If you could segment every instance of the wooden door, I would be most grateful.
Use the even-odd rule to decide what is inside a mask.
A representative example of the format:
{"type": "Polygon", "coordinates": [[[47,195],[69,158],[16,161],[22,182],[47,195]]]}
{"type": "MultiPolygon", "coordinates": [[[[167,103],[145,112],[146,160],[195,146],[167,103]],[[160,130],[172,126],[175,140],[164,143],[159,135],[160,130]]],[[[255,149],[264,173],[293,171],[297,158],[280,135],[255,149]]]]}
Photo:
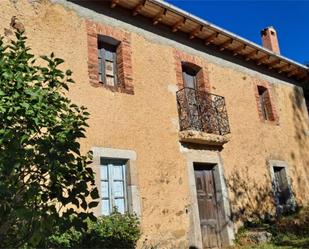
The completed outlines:
{"type": "Polygon", "coordinates": [[[216,197],[216,189],[214,177],[214,168],[208,168],[202,169],[198,168],[200,169],[195,169],[195,176],[197,195],[198,205],[200,220],[201,231],[202,235],[203,247],[204,249],[209,248],[221,248],[220,225],[218,211],[218,205],[216,197]]]}

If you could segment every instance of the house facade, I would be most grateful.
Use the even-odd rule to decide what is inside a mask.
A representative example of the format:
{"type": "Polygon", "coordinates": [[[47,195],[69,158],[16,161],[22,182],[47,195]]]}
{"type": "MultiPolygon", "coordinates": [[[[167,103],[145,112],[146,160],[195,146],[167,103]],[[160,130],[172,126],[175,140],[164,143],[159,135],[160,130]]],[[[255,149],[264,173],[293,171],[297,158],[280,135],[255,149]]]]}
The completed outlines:
{"type": "Polygon", "coordinates": [[[309,120],[304,91],[309,75],[307,67],[281,56],[276,31],[271,27],[264,29],[261,33],[264,48],[204,21],[160,0],[69,1],[63,0],[21,0],[15,1],[5,0],[0,2],[1,15],[0,29],[6,40],[10,38],[9,26],[13,15],[22,22],[31,47],[36,55],[54,53],[65,60],[64,67],[72,69],[75,82],[68,95],[77,104],[86,106],[91,115],[86,136],[81,142],[83,153],[92,150],[94,157],[93,164],[100,193],[100,205],[94,210],[97,215],[108,215],[115,205],[120,212],[135,212],[140,218],[143,232],[139,247],[154,246],[161,248],[217,248],[232,244],[235,232],[243,220],[279,214],[309,202],[309,120]]]}

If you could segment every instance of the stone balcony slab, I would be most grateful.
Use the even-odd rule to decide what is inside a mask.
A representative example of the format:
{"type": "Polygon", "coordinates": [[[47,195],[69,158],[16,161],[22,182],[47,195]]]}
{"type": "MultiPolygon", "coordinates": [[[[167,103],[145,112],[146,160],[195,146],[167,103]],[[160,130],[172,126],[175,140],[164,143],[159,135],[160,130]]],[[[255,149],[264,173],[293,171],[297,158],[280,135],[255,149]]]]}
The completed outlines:
{"type": "Polygon", "coordinates": [[[230,139],[230,134],[223,135],[211,134],[204,132],[192,130],[187,130],[179,132],[179,140],[182,142],[194,143],[215,146],[221,146],[228,142],[230,139]]]}

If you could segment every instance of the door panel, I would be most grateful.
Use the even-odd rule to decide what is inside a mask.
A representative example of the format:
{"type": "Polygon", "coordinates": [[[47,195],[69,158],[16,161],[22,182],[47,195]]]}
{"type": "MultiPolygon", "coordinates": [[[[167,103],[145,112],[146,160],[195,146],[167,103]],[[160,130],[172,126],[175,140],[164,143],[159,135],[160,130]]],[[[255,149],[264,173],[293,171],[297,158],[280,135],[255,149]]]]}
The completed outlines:
{"type": "Polygon", "coordinates": [[[196,87],[196,76],[194,75],[188,74],[187,72],[183,72],[184,86],[185,87],[191,88],[197,90],[196,87]]]}
{"type": "Polygon", "coordinates": [[[187,101],[189,108],[189,113],[191,125],[190,125],[193,129],[198,130],[200,130],[201,126],[200,119],[200,110],[198,98],[196,81],[196,77],[193,73],[193,72],[190,73],[186,71],[183,71],[183,75],[184,87],[190,89],[186,89],[186,93],[187,101]]]}
{"type": "Polygon", "coordinates": [[[214,169],[195,169],[195,176],[197,193],[198,205],[200,220],[201,229],[203,242],[203,248],[219,248],[221,245],[219,224],[218,207],[216,197],[216,190],[214,178],[214,169]]]}

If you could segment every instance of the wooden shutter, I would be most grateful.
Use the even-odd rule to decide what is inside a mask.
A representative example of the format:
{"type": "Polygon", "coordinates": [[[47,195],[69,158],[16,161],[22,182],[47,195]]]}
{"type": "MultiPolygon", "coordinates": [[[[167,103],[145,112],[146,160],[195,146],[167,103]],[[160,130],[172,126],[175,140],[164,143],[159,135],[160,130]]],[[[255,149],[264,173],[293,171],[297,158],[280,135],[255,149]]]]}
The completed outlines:
{"type": "Polygon", "coordinates": [[[98,64],[99,70],[99,82],[105,82],[105,49],[103,48],[99,48],[98,51],[98,62],[99,66],[98,64]]]}
{"type": "Polygon", "coordinates": [[[112,45],[99,40],[98,43],[98,65],[99,77],[99,81],[109,86],[115,86],[117,82],[117,57],[116,53],[117,47],[116,45],[112,45]]]}
{"type": "Polygon", "coordinates": [[[269,115],[268,111],[269,111],[267,108],[267,90],[263,90],[265,91],[261,94],[260,95],[260,103],[263,116],[265,120],[269,120],[269,115]]]}
{"type": "Polygon", "coordinates": [[[199,69],[197,73],[196,74],[196,89],[200,89],[205,90],[205,86],[204,75],[203,69],[199,69]]]}

